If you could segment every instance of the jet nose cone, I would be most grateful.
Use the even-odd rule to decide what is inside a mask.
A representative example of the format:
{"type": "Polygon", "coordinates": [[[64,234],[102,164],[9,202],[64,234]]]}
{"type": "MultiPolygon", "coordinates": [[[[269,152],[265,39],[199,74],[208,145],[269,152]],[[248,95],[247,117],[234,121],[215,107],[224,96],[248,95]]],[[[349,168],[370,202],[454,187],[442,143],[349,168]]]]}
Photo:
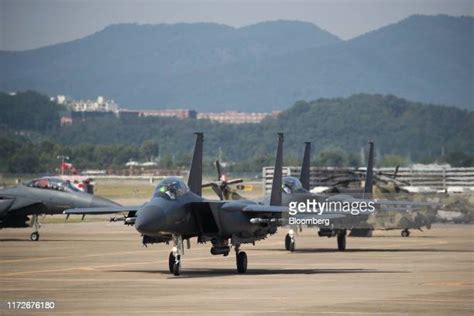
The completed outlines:
{"type": "Polygon", "coordinates": [[[94,195],[91,201],[90,206],[91,207],[104,207],[119,206],[119,204],[107,199],[101,197],[95,196],[94,195]]]}
{"type": "Polygon", "coordinates": [[[135,228],[141,233],[145,235],[151,235],[155,234],[159,232],[165,219],[163,210],[155,205],[148,205],[137,212],[136,217],[135,224],[135,228]]]}

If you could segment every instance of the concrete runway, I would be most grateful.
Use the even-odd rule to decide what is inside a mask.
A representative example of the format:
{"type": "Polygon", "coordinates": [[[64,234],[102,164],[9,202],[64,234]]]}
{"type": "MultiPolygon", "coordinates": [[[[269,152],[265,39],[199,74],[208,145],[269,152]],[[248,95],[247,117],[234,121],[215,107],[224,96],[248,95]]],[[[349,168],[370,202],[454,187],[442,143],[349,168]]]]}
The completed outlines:
{"type": "Polygon", "coordinates": [[[5,229],[0,231],[1,256],[0,261],[0,287],[1,315],[61,314],[94,315],[202,314],[207,315],[236,314],[356,314],[396,315],[401,314],[474,314],[474,225],[437,225],[424,233],[413,231],[409,238],[402,238],[399,231],[377,232],[373,238],[348,238],[348,251],[337,252],[335,239],[316,237],[316,230],[306,229],[296,239],[297,252],[289,253],[283,250],[283,239],[286,229],[254,246],[248,245],[242,246],[249,258],[249,269],[246,275],[238,275],[235,271],[235,257],[210,256],[210,244],[199,245],[193,240],[191,250],[186,250],[181,277],[174,277],[168,272],[167,259],[171,247],[167,245],[142,246],[140,237],[133,227],[127,227],[119,223],[90,222],[86,223],[46,224],[41,228],[41,241],[29,242],[30,229],[5,229]],[[6,301],[55,301],[55,311],[12,311],[6,309],[6,301]]]}

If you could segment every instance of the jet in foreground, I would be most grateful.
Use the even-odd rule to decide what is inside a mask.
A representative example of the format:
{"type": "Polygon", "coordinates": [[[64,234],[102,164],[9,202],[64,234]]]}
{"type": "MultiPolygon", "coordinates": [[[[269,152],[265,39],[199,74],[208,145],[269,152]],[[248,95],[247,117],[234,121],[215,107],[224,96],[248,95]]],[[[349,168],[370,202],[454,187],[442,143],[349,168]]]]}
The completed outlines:
{"type": "Polygon", "coordinates": [[[78,189],[69,182],[59,178],[51,177],[44,177],[26,182],[10,188],[0,189],[0,228],[20,228],[33,226],[34,230],[30,237],[33,242],[39,240],[39,215],[45,215],[62,214],[64,210],[71,208],[84,207],[97,207],[118,206],[119,204],[109,200],[83,192],[78,189]],[[31,223],[28,216],[32,216],[31,223]]]}
{"type": "MultiPolygon", "coordinates": [[[[189,177],[187,184],[178,178],[172,177],[166,178],[158,184],[149,202],[139,207],[126,207],[66,210],[65,214],[108,214],[129,211],[128,215],[125,219],[125,223],[134,224],[137,231],[143,235],[143,244],[173,241],[174,246],[169,256],[169,271],[175,275],[179,275],[184,251],[183,241],[187,240],[189,245],[189,238],[197,237],[198,242],[211,242],[212,246],[210,251],[212,255],[228,255],[233,246],[235,250],[237,269],[238,273],[245,273],[247,269],[247,254],[240,249],[242,244],[253,243],[275,233],[281,222],[283,214],[288,212],[288,207],[280,207],[281,203],[283,144],[283,134],[279,134],[274,176],[269,204],[264,204],[248,200],[226,201],[217,201],[207,200],[201,197],[202,172],[203,133],[196,133],[197,137],[189,177]]],[[[323,214],[321,218],[327,218],[335,214],[323,214]]]]}

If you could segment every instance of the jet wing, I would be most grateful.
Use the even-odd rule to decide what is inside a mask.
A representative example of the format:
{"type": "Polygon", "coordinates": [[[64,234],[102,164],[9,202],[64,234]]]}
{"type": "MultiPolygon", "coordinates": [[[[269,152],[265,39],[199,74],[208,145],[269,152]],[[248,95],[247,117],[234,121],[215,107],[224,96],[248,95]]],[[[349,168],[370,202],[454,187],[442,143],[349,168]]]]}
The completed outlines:
{"type": "Polygon", "coordinates": [[[126,212],[135,212],[139,210],[142,206],[116,206],[112,207],[108,207],[90,208],[80,208],[68,209],[63,212],[64,214],[73,215],[93,215],[110,214],[126,212]]]}
{"type": "Polygon", "coordinates": [[[375,204],[380,205],[385,205],[404,206],[417,208],[420,207],[439,207],[442,205],[438,203],[424,202],[416,202],[404,200],[392,200],[374,199],[375,204]]]}
{"type": "MultiPolygon", "coordinates": [[[[364,203],[373,202],[375,206],[381,208],[386,211],[403,211],[426,207],[434,208],[438,208],[443,205],[439,203],[427,202],[417,202],[405,200],[391,200],[383,199],[357,198],[353,198],[349,196],[347,199],[341,199],[341,201],[354,202],[359,202],[357,203],[366,202],[364,203]]],[[[331,201],[339,201],[335,195],[331,201]]]]}
{"type": "Polygon", "coordinates": [[[357,199],[357,201],[373,201],[378,208],[379,211],[391,211],[406,212],[407,210],[411,210],[423,208],[427,207],[432,208],[440,208],[442,205],[438,203],[424,202],[417,202],[405,200],[396,200],[374,199],[373,200],[367,199],[357,199]]]}
{"type": "Polygon", "coordinates": [[[247,206],[242,209],[243,212],[247,212],[268,213],[288,213],[290,209],[286,206],[273,206],[256,204],[252,204],[247,206]]]}

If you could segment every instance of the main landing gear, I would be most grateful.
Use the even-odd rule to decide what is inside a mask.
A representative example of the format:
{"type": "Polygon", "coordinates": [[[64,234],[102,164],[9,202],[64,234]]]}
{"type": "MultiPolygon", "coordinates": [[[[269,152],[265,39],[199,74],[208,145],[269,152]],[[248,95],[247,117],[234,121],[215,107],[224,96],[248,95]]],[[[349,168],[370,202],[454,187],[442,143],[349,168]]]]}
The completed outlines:
{"type": "MultiPolygon", "coordinates": [[[[172,274],[176,276],[180,275],[181,269],[182,259],[181,259],[184,254],[183,240],[181,235],[174,235],[172,237],[174,245],[169,255],[168,262],[169,270],[172,274]]],[[[246,253],[244,251],[240,251],[240,244],[236,244],[235,247],[237,272],[240,274],[246,273],[247,269],[248,262],[246,253]]],[[[230,246],[228,246],[227,241],[213,241],[214,246],[211,249],[211,254],[216,255],[220,255],[227,256],[230,250],[230,246]]],[[[189,241],[188,243],[188,250],[189,248],[189,241]]]]}
{"type": "Polygon", "coordinates": [[[296,234],[294,232],[291,228],[285,237],[285,248],[287,251],[294,252],[295,250],[295,239],[294,235],[296,234]]]}
{"type": "Polygon", "coordinates": [[[169,271],[176,276],[180,275],[181,269],[181,256],[184,255],[184,249],[182,237],[181,235],[173,235],[173,240],[174,246],[171,251],[169,255],[169,271]]]}
{"type": "Polygon", "coordinates": [[[346,248],[346,231],[344,228],[343,230],[339,230],[337,233],[337,240],[338,250],[340,251],[344,251],[346,248]]]}
{"type": "Polygon", "coordinates": [[[410,233],[408,229],[405,229],[401,231],[401,236],[404,237],[409,237],[410,235],[410,233]]]}
{"type": "Polygon", "coordinates": [[[39,233],[39,229],[41,225],[40,226],[39,220],[39,216],[36,214],[32,216],[32,220],[31,225],[34,229],[35,230],[31,233],[30,238],[31,241],[38,241],[40,236],[39,233]]]}

